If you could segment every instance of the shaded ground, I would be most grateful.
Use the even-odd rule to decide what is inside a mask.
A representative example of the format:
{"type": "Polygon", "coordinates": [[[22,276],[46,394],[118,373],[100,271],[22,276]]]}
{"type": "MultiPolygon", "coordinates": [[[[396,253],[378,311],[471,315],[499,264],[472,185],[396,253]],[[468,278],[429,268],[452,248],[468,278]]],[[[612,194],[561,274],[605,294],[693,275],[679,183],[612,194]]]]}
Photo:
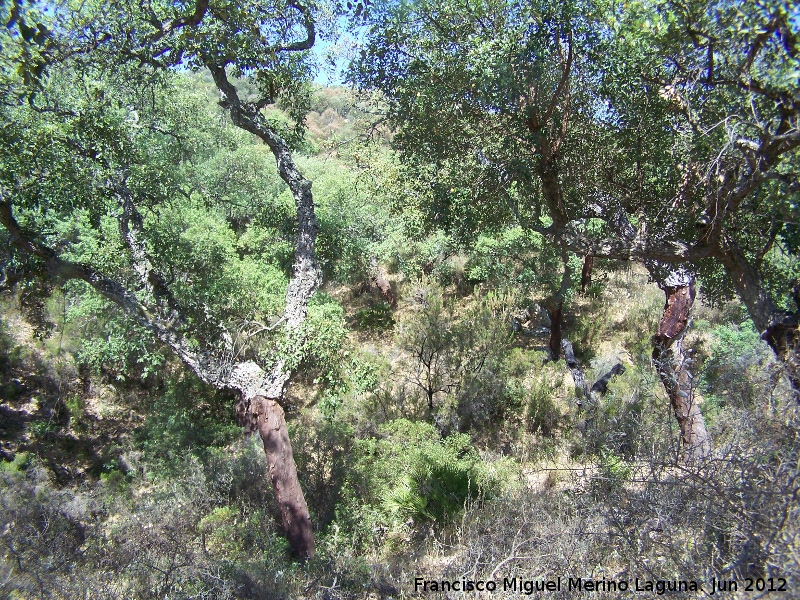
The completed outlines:
{"type": "Polygon", "coordinates": [[[125,390],[124,394],[113,385],[92,380],[87,373],[76,365],[71,354],[63,352],[54,358],[49,356],[45,344],[33,337],[33,329],[16,312],[10,301],[5,301],[0,332],[0,432],[0,459],[11,461],[20,453],[32,453],[48,466],[61,484],[91,475],[98,476],[119,447],[123,446],[134,428],[142,423],[142,418],[135,409],[137,391],[125,390]]]}

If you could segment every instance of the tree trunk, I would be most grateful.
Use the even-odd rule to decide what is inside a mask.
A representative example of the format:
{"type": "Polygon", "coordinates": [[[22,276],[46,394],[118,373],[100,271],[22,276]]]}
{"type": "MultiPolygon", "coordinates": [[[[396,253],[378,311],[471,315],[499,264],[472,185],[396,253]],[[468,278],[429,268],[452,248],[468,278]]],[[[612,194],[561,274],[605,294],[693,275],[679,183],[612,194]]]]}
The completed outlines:
{"type": "Polygon", "coordinates": [[[313,557],[315,550],[314,534],[309,512],[299,481],[283,409],[276,400],[259,395],[248,399],[242,397],[236,406],[240,423],[248,433],[258,431],[263,444],[274,494],[279,507],[283,528],[293,553],[302,560],[313,557]]]}
{"type": "Polygon", "coordinates": [[[563,301],[559,301],[557,305],[554,306],[550,305],[547,306],[551,321],[551,328],[549,342],[549,347],[552,360],[557,361],[560,355],[562,330],[562,315],[563,301]]]}
{"type": "Polygon", "coordinates": [[[389,282],[384,275],[376,258],[373,258],[370,263],[371,271],[371,279],[372,281],[378,289],[385,301],[393,308],[397,308],[397,300],[389,282]]]}
{"type": "Polygon", "coordinates": [[[577,359],[574,355],[573,347],[569,340],[563,339],[561,343],[564,353],[566,364],[572,375],[576,390],[576,402],[579,408],[581,408],[584,400],[590,400],[590,391],[582,369],[577,359]]]}
{"type": "Polygon", "coordinates": [[[682,445],[687,458],[697,459],[709,456],[711,451],[711,443],[699,406],[695,401],[693,380],[693,376],[689,369],[691,360],[684,351],[682,342],[690,321],[691,308],[695,297],[694,276],[684,271],[674,271],[661,286],[667,296],[663,314],[658,327],[658,331],[654,338],[653,362],[670,399],[671,405],[681,431],[682,445]]]}
{"type": "Polygon", "coordinates": [[[794,393],[795,400],[800,402],[800,318],[795,314],[786,314],[781,318],[774,319],[772,323],[761,336],[773,350],[775,354],[782,363],[794,393]]]}
{"type": "Polygon", "coordinates": [[[780,310],[771,299],[760,272],[751,263],[739,247],[733,240],[724,239],[720,260],[731,278],[735,289],[745,305],[754,324],[783,366],[794,392],[796,400],[800,401],[800,289],[794,288],[794,298],[798,310],[794,313],[780,310]]]}
{"type": "Polygon", "coordinates": [[[587,288],[591,285],[592,272],[593,266],[593,256],[590,254],[586,254],[584,258],[581,276],[581,292],[585,292],[587,288]]]}
{"type": "MultiPolygon", "coordinates": [[[[291,190],[297,210],[298,228],[293,275],[287,287],[284,317],[288,334],[299,331],[307,315],[308,301],[322,283],[322,272],[315,255],[315,244],[319,228],[315,213],[311,182],[305,178],[294,162],[290,148],[265,119],[258,104],[241,101],[236,88],[228,78],[224,65],[206,62],[217,86],[224,98],[222,105],[227,108],[234,124],[260,138],[270,149],[275,157],[278,173],[291,190]]],[[[293,553],[303,559],[314,555],[314,537],[308,510],[298,478],[282,409],[275,399],[282,398],[290,375],[285,369],[285,363],[281,361],[272,368],[270,376],[261,378],[261,383],[232,386],[241,391],[250,416],[249,427],[255,426],[262,438],[269,466],[270,475],[281,512],[283,525],[293,553]]],[[[313,28],[309,38],[313,44],[313,28]]],[[[257,380],[260,369],[254,371],[257,380]]]]}
{"type": "Polygon", "coordinates": [[[597,405],[602,397],[607,393],[608,385],[614,377],[625,372],[625,367],[620,363],[615,364],[608,372],[594,382],[590,388],[587,382],[582,368],[579,362],[575,356],[571,342],[565,338],[561,343],[567,366],[571,373],[576,389],[576,403],[580,409],[585,399],[593,405],[597,405]]]}

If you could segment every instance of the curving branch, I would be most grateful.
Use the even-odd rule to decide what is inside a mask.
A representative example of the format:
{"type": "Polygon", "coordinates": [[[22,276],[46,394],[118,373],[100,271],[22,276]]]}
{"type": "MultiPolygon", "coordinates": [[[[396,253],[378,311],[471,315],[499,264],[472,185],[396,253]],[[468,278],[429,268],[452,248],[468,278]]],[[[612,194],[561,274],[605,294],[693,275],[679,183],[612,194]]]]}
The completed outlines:
{"type": "Polygon", "coordinates": [[[146,40],[146,44],[151,44],[157,41],[171,33],[185,27],[195,27],[200,24],[207,12],[209,7],[209,0],[197,0],[194,12],[188,16],[184,17],[177,17],[162,23],[150,8],[151,16],[150,23],[158,30],[146,40]]]}
{"type": "MultiPolygon", "coordinates": [[[[149,306],[119,282],[88,265],[62,259],[53,249],[37,240],[35,235],[24,230],[14,218],[11,202],[3,198],[0,202],[0,222],[9,233],[10,246],[20,252],[41,259],[46,274],[58,280],[83,280],[102,296],[117,305],[130,317],[166,346],[205,383],[220,389],[229,389],[237,392],[248,398],[257,396],[280,397],[288,378],[280,371],[267,373],[251,360],[228,365],[210,352],[196,350],[186,337],[178,331],[172,321],[161,316],[157,307],[149,306]]],[[[179,323],[184,320],[182,316],[178,316],[179,323]]]]}
{"type": "Polygon", "coordinates": [[[569,96],[569,84],[574,56],[572,34],[571,30],[567,32],[566,44],[567,42],[567,53],[566,58],[563,54],[560,40],[556,39],[556,43],[562,63],[561,67],[562,71],[562,75],[546,109],[542,120],[545,124],[549,121],[559,101],[563,95],[569,96]]]}
{"type": "Polygon", "coordinates": [[[298,232],[293,276],[288,286],[285,316],[288,328],[298,328],[306,318],[308,301],[322,282],[322,272],[315,255],[315,243],[319,228],[316,217],[311,189],[311,182],[304,177],[295,164],[288,144],[271,129],[256,105],[241,100],[235,87],[229,80],[223,67],[211,61],[206,61],[206,65],[211,72],[217,86],[224,97],[222,104],[228,110],[232,120],[235,125],[251,133],[268,145],[276,159],[279,175],[289,187],[295,200],[298,220],[298,232]]]}
{"type": "Polygon", "coordinates": [[[167,316],[167,322],[174,327],[185,322],[177,301],[167,286],[165,277],[155,269],[149,258],[143,238],[143,219],[136,206],[126,183],[126,178],[123,174],[114,182],[108,182],[108,186],[121,207],[121,212],[118,218],[121,238],[131,253],[133,269],[138,275],[144,290],[160,304],[167,316]]]}
{"type": "Polygon", "coordinates": [[[10,201],[3,198],[0,202],[0,222],[8,232],[11,246],[24,254],[36,257],[42,261],[47,274],[59,280],[77,279],[87,283],[101,295],[119,306],[129,316],[152,333],[163,343],[170,347],[175,354],[205,382],[218,387],[225,387],[221,371],[215,361],[210,355],[193,350],[187,340],[173,328],[171,324],[160,319],[157,314],[120,283],[90,266],[65,260],[59,257],[53,249],[37,240],[34,235],[24,230],[14,218],[10,201]]]}
{"type": "Polygon", "coordinates": [[[315,23],[310,8],[294,0],[289,0],[286,5],[295,9],[301,14],[303,21],[303,25],[306,31],[306,39],[284,46],[277,46],[271,49],[277,52],[282,51],[286,51],[290,52],[308,50],[312,48],[316,39],[315,23]]]}
{"type": "Polygon", "coordinates": [[[626,237],[624,232],[619,230],[622,235],[602,238],[587,235],[580,230],[581,221],[574,221],[559,229],[548,228],[538,229],[540,233],[556,240],[561,248],[583,255],[590,254],[596,257],[629,261],[646,261],[653,260],[666,263],[680,263],[714,256],[718,253],[716,248],[702,242],[685,242],[677,240],[654,239],[644,236],[639,236],[632,239],[626,237]]]}

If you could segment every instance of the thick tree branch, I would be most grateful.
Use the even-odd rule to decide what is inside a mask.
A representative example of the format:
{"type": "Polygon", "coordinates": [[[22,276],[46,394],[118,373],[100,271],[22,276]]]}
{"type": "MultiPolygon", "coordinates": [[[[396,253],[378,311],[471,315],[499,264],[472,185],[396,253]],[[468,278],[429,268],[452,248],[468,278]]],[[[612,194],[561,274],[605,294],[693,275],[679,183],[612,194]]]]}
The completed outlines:
{"type": "Polygon", "coordinates": [[[739,69],[740,74],[744,74],[749,72],[753,64],[758,53],[763,47],[766,41],[778,30],[780,23],[778,17],[774,17],[767,26],[767,27],[756,36],[748,52],[739,69]]]}
{"type": "MultiPolygon", "coordinates": [[[[562,52],[562,74],[559,82],[549,102],[544,114],[543,122],[548,123],[563,94],[568,94],[569,79],[571,74],[571,69],[574,56],[572,37],[572,31],[567,32],[567,55],[565,59],[562,52]]],[[[557,40],[557,46],[560,51],[560,41],[557,40]]]]}
{"type": "Polygon", "coordinates": [[[139,277],[145,291],[150,295],[163,307],[163,311],[167,316],[167,322],[174,327],[184,322],[179,305],[167,285],[164,276],[154,268],[149,258],[144,241],[143,219],[136,206],[127,184],[124,176],[120,176],[118,181],[109,183],[109,187],[119,203],[122,212],[119,216],[119,226],[121,237],[131,254],[132,260],[132,267],[139,277]]]}
{"type": "Polygon", "coordinates": [[[161,320],[131,292],[118,282],[89,266],[61,259],[53,249],[37,241],[33,235],[24,231],[13,216],[11,202],[4,199],[0,203],[0,222],[9,233],[11,246],[21,252],[38,258],[43,261],[46,274],[61,280],[75,279],[84,281],[104,297],[121,307],[124,312],[138,323],[153,333],[157,339],[169,346],[177,356],[205,382],[220,387],[228,387],[221,384],[221,374],[216,362],[208,355],[194,351],[186,339],[181,335],[168,323],[161,320]]]}
{"type": "Polygon", "coordinates": [[[613,377],[625,373],[625,367],[620,363],[615,364],[607,373],[600,378],[590,387],[587,382],[582,368],[574,353],[573,347],[571,343],[567,338],[561,339],[561,347],[564,353],[565,361],[569,370],[572,375],[576,390],[577,403],[578,407],[582,407],[584,399],[594,405],[597,405],[602,397],[607,393],[608,385],[613,377]]]}
{"type": "Polygon", "coordinates": [[[716,249],[709,245],[697,242],[691,244],[676,240],[655,240],[645,236],[628,239],[617,237],[600,238],[587,235],[578,229],[579,222],[574,221],[561,230],[541,229],[540,232],[556,240],[562,248],[584,255],[590,254],[596,257],[632,261],[641,261],[654,260],[666,263],[678,263],[691,261],[716,255],[716,249]]]}
{"type": "Polygon", "coordinates": [[[315,256],[315,242],[319,227],[316,218],[310,181],[304,178],[294,162],[288,144],[270,128],[260,111],[252,103],[242,102],[234,85],[229,81],[223,67],[208,60],[206,64],[211,72],[217,86],[224,96],[224,107],[227,108],[234,124],[256,136],[269,146],[276,159],[279,175],[289,187],[295,199],[298,221],[298,230],[296,252],[292,279],[287,290],[286,319],[287,326],[293,329],[299,327],[306,317],[308,301],[321,283],[322,277],[321,270],[315,256]]]}
{"type": "Polygon", "coordinates": [[[11,202],[2,198],[0,202],[0,222],[9,233],[10,246],[23,253],[40,259],[44,264],[44,269],[49,276],[62,280],[76,279],[84,281],[102,296],[119,306],[131,318],[153,334],[155,338],[169,347],[181,361],[189,367],[202,381],[219,389],[232,389],[248,397],[262,395],[279,398],[287,381],[282,372],[267,374],[251,360],[234,364],[226,364],[208,352],[195,350],[186,338],[135,295],[115,280],[89,266],[65,260],[59,257],[54,250],[35,239],[34,235],[24,231],[13,216],[11,202]]]}
{"type": "Polygon", "coordinates": [[[306,6],[294,0],[288,0],[287,5],[297,10],[302,15],[303,21],[303,25],[306,31],[307,36],[305,40],[300,41],[284,46],[278,46],[273,49],[277,52],[284,51],[288,52],[308,50],[312,48],[315,42],[316,37],[315,24],[311,10],[306,6]]]}

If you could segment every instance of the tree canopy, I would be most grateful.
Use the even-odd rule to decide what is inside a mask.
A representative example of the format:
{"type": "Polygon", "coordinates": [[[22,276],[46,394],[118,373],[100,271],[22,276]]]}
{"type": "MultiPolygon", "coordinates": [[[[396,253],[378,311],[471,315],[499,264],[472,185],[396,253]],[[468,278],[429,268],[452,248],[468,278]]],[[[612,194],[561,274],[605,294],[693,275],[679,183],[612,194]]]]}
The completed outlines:
{"type": "MultiPolygon", "coordinates": [[[[272,509],[294,558],[316,569],[341,547],[339,526],[359,561],[365,546],[389,553],[487,503],[508,507],[525,464],[560,459],[594,461],[588,507],[606,494],[615,505],[602,515],[609,530],[636,519],[622,512],[632,496],[645,504],[657,495],[628,485],[641,456],[651,461],[646,485],[674,485],[676,458],[689,485],[674,487],[637,527],[647,535],[662,532],[662,507],[687,506],[678,536],[645,569],[662,561],[671,577],[707,550],[739,575],[763,575],[775,547],[789,556],[796,512],[797,430],[785,399],[800,399],[800,12],[784,0],[11,0],[0,4],[0,307],[11,295],[30,324],[45,357],[51,332],[80,323],[72,373],[58,387],[48,420],[25,381],[49,380],[51,374],[12,378],[23,367],[12,338],[0,322],[2,415],[14,413],[34,446],[58,430],[83,431],[93,383],[138,386],[152,413],[132,442],[160,472],[205,481],[202,468],[240,470],[214,501],[203,496],[148,597],[167,597],[181,547],[204,556],[241,543],[263,559],[285,542],[265,542],[253,525],[272,509]],[[362,42],[348,70],[355,89],[318,89],[314,84],[319,39],[330,41],[347,18],[362,42]],[[268,495],[255,491],[235,507],[238,481],[255,472],[255,457],[220,459],[236,425],[260,436],[275,505],[239,518],[268,495]],[[760,469],[780,491],[729,496],[741,481],[760,482],[760,469]],[[680,443],[659,411],[664,389],[680,427],[680,443]],[[701,335],[689,333],[698,285],[703,296],[701,335]],[[4,395],[30,398],[27,408],[6,409],[4,395]],[[62,301],[60,325],[51,322],[54,297],[62,301]],[[593,264],[608,271],[596,285],[590,285],[593,264]],[[716,487],[728,504],[715,517],[716,487]],[[757,521],[761,502],[770,507],[770,521],[757,521]],[[326,555],[314,566],[318,533],[326,555]],[[183,467],[173,457],[191,449],[183,467]],[[575,385],[563,385],[565,364],[575,385]]],[[[0,572],[27,579],[18,547],[37,548],[48,537],[30,523],[50,523],[0,490],[0,505],[25,516],[34,534],[20,538],[10,524],[0,534],[18,564],[0,572]]],[[[27,472],[24,456],[0,464],[0,480],[19,484],[25,498],[39,493],[7,473],[27,472]]],[[[627,549],[630,565],[655,537],[638,538],[627,549]]],[[[103,486],[121,462],[99,464],[103,486]]],[[[492,578],[518,547],[496,559],[492,578]]],[[[562,493],[557,480],[545,480],[548,494],[562,493]]],[[[124,472],[149,484],[137,465],[124,472]]]]}
{"type": "Polygon", "coordinates": [[[735,290],[779,356],[794,355],[796,318],[791,292],[796,277],[797,151],[799,143],[797,18],[786,3],[666,2],[602,3],[426,2],[380,3],[374,10],[371,29],[350,78],[361,87],[380,89],[388,102],[388,119],[399,129],[395,141],[411,171],[419,174],[428,219],[468,233],[488,224],[516,223],[551,239],[559,248],[593,256],[646,262],[662,280],[673,264],[703,273],[711,298],[735,290]]]}

